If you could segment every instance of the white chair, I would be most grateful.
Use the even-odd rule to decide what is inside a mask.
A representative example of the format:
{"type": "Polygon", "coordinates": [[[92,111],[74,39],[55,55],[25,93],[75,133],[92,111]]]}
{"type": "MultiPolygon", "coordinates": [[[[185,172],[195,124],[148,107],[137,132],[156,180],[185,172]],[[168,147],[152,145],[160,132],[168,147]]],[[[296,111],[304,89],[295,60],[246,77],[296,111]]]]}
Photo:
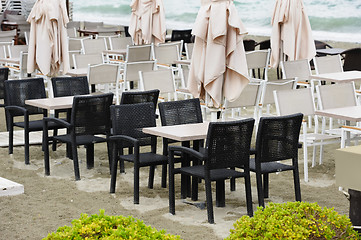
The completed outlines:
{"type": "Polygon", "coordinates": [[[168,101],[173,100],[171,99],[177,100],[177,97],[175,93],[174,76],[173,71],[170,69],[160,69],[162,70],[150,71],[141,71],[140,70],[139,75],[141,86],[141,90],[147,91],[150,90],[157,89],[160,91],[160,95],[159,99],[160,101],[164,101],[166,95],[168,101]]]}
{"type": "Polygon", "coordinates": [[[341,57],[340,55],[327,55],[329,56],[318,57],[314,57],[313,60],[316,74],[320,74],[338,72],[343,72],[342,62],[341,57]]]}
{"type": "Polygon", "coordinates": [[[250,51],[246,52],[246,59],[249,72],[249,75],[254,78],[256,78],[256,70],[258,73],[258,78],[268,80],[268,72],[270,57],[270,49],[266,50],[258,50],[250,51]],[[263,77],[261,77],[261,70],[263,73],[263,77]]]}
{"type": "Polygon", "coordinates": [[[302,125],[302,133],[300,137],[300,141],[303,145],[304,159],[304,178],[305,182],[308,182],[308,147],[313,147],[313,151],[312,166],[316,165],[315,164],[316,150],[316,146],[320,146],[320,163],[322,162],[323,152],[323,145],[339,143],[340,137],[332,135],[327,134],[323,134],[319,129],[318,119],[315,113],[315,106],[313,92],[312,88],[303,88],[299,89],[277,91],[274,91],[274,95],[277,113],[279,116],[286,115],[297,113],[303,113],[305,118],[309,116],[314,118],[314,132],[308,132],[307,122],[305,120],[302,125]]]}
{"type": "Polygon", "coordinates": [[[20,52],[28,52],[28,45],[7,45],[8,48],[9,58],[20,58],[20,52]]]}
{"type": "Polygon", "coordinates": [[[68,37],[74,38],[78,37],[77,30],[77,29],[73,27],[69,28],[68,26],[67,31],[68,37]]]}
{"type": "Polygon", "coordinates": [[[291,79],[289,80],[285,79],[283,80],[271,81],[267,81],[263,84],[263,88],[260,101],[258,117],[267,116],[271,116],[271,112],[270,110],[271,106],[275,104],[273,92],[276,90],[278,91],[295,89],[297,84],[297,79],[291,79]],[[264,114],[264,109],[266,105],[266,111],[264,114]]]}
{"type": "Polygon", "coordinates": [[[126,59],[126,62],[130,63],[131,62],[151,61],[154,60],[154,47],[153,42],[152,44],[142,45],[136,45],[138,46],[132,45],[133,46],[129,45],[127,47],[126,59]]]}
{"type": "Polygon", "coordinates": [[[89,63],[88,68],[88,75],[87,73],[88,80],[90,85],[95,85],[95,87],[96,91],[107,92],[105,93],[111,92],[115,93],[116,98],[116,102],[119,103],[119,96],[121,95],[121,91],[122,89],[119,82],[120,76],[120,68],[119,64],[102,64],[90,65],[89,63]]]}
{"type": "Polygon", "coordinates": [[[146,72],[152,71],[156,69],[156,66],[155,61],[144,61],[140,62],[125,62],[123,66],[124,66],[124,70],[122,75],[123,85],[123,91],[130,90],[131,90],[131,86],[130,82],[136,83],[135,84],[134,90],[135,89],[140,88],[140,84],[139,71],[146,72]],[[138,85],[137,87],[136,85],[137,83],[138,85]]]}
{"type": "Polygon", "coordinates": [[[177,43],[168,43],[158,44],[154,46],[154,50],[155,58],[157,61],[157,65],[161,67],[165,67],[170,68],[174,63],[176,61],[181,59],[180,49],[179,48],[180,44],[176,42],[177,43]]]}
{"type": "Polygon", "coordinates": [[[109,37],[110,49],[110,50],[119,49],[126,49],[128,45],[133,45],[132,38],[130,37],[119,37],[113,38],[115,37],[109,37]]]}
{"type": "Polygon", "coordinates": [[[6,31],[0,31],[0,42],[10,42],[15,41],[15,39],[17,35],[17,31],[15,28],[14,30],[6,31]]]}
{"type": "Polygon", "coordinates": [[[96,29],[99,25],[100,27],[104,26],[104,23],[102,22],[85,21],[84,21],[84,29],[96,29]]]}
{"type": "Polygon", "coordinates": [[[235,119],[242,119],[252,117],[256,120],[255,123],[258,123],[259,104],[262,97],[263,88],[266,81],[265,80],[251,79],[250,83],[244,88],[240,95],[236,100],[231,102],[225,99],[224,106],[222,109],[222,119],[226,119],[227,117],[226,115],[229,110],[231,110],[231,114],[230,118],[235,119]],[[246,114],[246,115],[241,112],[251,112],[251,116],[246,114]]]}
{"type": "Polygon", "coordinates": [[[99,38],[101,39],[83,39],[81,40],[82,52],[84,54],[97,54],[95,53],[103,54],[103,51],[107,50],[106,40],[103,38],[99,38]]]}
{"type": "Polygon", "coordinates": [[[184,43],[184,46],[186,54],[186,59],[190,60],[192,57],[194,45],[194,43],[184,43]]]}
{"type": "Polygon", "coordinates": [[[281,67],[283,76],[284,79],[288,79],[297,78],[298,80],[298,85],[307,87],[311,87],[311,86],[308,81],[309,81],[312,74],[309,62],[306,58],[301,60],[289,61],[280,62],[281,67]]]}
{"type": "Polygon", "coordinates": [[[83,68],[87,68],[89,64],[91,65],[95,65],[104,63],[102,54],[74,54],[73,56],[74,68],[76,69],[83,68]]]}
{"type": "MultiPolygon", "coordinates": [[[[317,93],[319,106],[320,110],[325,110],[329,109],[346,107],[359,105],[355,91],[354,81],[349,83],[337,84],[316,86],[316,91],[317,93]]],[[[326,130],[326,119],[324,116],[322,119],[322,128],[324,132],[342,137],[341,128],[334,128],[333,124],[333,120],[331,117],[329,120],[329,126],[326,130]]],[[[357,138],[352,137],[352,140],[357,140],[357,138]]],[[[343,144],[341,140],[341,146],[343,144]]]]}

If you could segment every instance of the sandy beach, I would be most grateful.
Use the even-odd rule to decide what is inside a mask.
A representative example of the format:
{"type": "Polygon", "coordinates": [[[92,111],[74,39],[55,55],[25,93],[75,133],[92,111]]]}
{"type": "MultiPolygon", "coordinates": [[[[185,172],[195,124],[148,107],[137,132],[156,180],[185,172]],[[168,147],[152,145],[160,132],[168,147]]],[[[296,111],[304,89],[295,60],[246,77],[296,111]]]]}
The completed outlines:
{"type": "MultiPolygon", "coordinates": [[[[241,216],[246,214],[244,183],[243,179],[237,180],[237,190],[230,193],[228,181],[226,187],[226,208],[215,208],[215,225],[208,224],[206,209],[201,209],[180,200],[179,187],[180,178],[176,178],[176,215],[170,215],[168,211],[168,189],[160,188],[160,168],[156,172],[154,189],[147,189],[148,172],[146,168],[141,171],[140,192],[140,205],[133,205],[133,174],[132,165],[126,163],[126,174],[118,174],[116,194],[109,194],[110,178],[106,148],[106,144],[98,144],[95,148],[95,168],[90,170],[86,169],[85,156],[85,151],[83,147],[79,147],[79,159],[81,159],[81,181],[75,181],[72,161],[65,157],[65,146],[60,144],[56,152],[50,151],[51,169],[51,176],[44,176],[43,152],[40,145],[31,145],[30,150],[30,165],[24,165],[24,147],[15,147],[13,155],[8,155],[8,148],[0,148],[0,176],[24,185],[25,193],[17,196],[0,197],[0,240],[25,239],[41,239],[61,226],[71,224],[72,219],[79,218],[82,212],[90,215],[99,213],[99,209],[104,209],[107,215],[131,215],[158,229],[165,229],[168,233],[180,235],[182,239],[190,240],[197,239],[217,240],[227,237],[234,222],[241,216]]],[[[336,144],[325,147],[323,164],[309,169],[309,183],[304,183],[303,178],[303,163],[302,150],[299,151],[299,160],[301,184],[302,201],[317,202],[322,206],[333,208],[340,213],[348,216],[349,202],[335,183],[335,167],[334,150],[340,147],[336,144]]],[[[291,171],[270,175],[270,198],[266,201],[279,202],[294,201],[294,191],[291,171]]],[[[252,192],[254,211],[258,205],[255,175],[252,174],[252,192]]],[[[359,46],[355,43],[349,43],[329,42],[333,47],[349,48],[359,46]]],[[[4,110],[0,108],[0,132],[5,130],[4,110]]],[[[199,198],[201,202],[205,200],[204,185],[200,184],[199,198]]],[[[247,36],[259,41],[266,37],[247,36]]],[[[160,140],[158,146],[161,153],[160,140]]],[[[310,151],[309,160],[313,151],[310,151]]]]}

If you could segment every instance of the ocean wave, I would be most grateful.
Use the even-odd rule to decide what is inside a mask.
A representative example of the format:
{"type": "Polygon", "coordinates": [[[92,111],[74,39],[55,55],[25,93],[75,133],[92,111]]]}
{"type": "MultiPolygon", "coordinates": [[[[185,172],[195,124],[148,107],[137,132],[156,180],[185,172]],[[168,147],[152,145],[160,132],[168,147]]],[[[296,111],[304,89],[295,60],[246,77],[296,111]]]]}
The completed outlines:
{"type": "Polygon", "coordinates": [[[129,14],[130,16],[131,9],[129,4],[125,5],[126,4],[116,4],[118,5],[112,4],[103,4],[99,5],[91,5],[79,6],[76,10],[83,13],[90,13],[95,14],[93,13],[104,14],[118,14],[123,15],[123,14],[127,15],[129,14]]]}

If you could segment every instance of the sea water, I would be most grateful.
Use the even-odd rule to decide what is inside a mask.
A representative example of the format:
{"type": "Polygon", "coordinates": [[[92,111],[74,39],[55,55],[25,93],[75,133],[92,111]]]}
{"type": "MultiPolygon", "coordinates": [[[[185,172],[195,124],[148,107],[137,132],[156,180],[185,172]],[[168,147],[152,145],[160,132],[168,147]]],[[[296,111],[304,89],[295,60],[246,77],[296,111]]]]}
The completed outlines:
{"type": "MultiPolygon", "coordinates": [[[[320,40],[329,40],[355,42],[361,42],[361,0],[304,0],[305,9],[310,21],[313,32],[314,38],[320,40]]],[[[102,21],[107,24],[111,24],[128,25],[131,13],[130,4],[131,0],[73,0],[73,20],[102,21]]],[[[249,34],[269,36],[271,32],[271,18],[275,0],[234,0],[239,15],[249,34]]],[[[191,28],[196,18],[200,5],[200,0],[163,0],[166,17],[166,22],[167,28],[174,29],[186,29],[191,28]]]]}

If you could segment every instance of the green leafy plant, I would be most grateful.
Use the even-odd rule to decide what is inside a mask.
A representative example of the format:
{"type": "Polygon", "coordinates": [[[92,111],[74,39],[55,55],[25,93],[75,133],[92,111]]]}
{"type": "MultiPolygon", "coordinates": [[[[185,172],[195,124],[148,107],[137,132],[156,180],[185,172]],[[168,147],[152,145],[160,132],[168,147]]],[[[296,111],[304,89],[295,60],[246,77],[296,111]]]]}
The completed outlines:
{"type": "Polygon", "coordinates": [[[100,210],[100,215],[94,214],[89,217],[87,214],[81,214],[81,217],[72,221],[72,226],[65,226],[58,228],[56,232],[50,233],[44,240],[60,240],[72,239],[76,240],[85,239],[119,240],[126,239],[147,239],[151,240],[155,239],[160,240],[170,240],[181,239],[177,236],[168,234],[163,230],[158,231],[156,229],[146,225],[141,221],[130,216],[126,217],[122,216],[109,216],[104,214],[104,210],[100,210]]]}
{"type": "Polygon", "coordinates": [[[349,218],[343,215],[338,214],[333,208],[321,208],[317,203],[299,202],[291,202],[282,204],[270,203],[266,208],[260,208],[255,212],[254,217],[244,216],[237,220],[227,240],[240,239],[360,239],[358,233],[353,229],[349,218]]]}

